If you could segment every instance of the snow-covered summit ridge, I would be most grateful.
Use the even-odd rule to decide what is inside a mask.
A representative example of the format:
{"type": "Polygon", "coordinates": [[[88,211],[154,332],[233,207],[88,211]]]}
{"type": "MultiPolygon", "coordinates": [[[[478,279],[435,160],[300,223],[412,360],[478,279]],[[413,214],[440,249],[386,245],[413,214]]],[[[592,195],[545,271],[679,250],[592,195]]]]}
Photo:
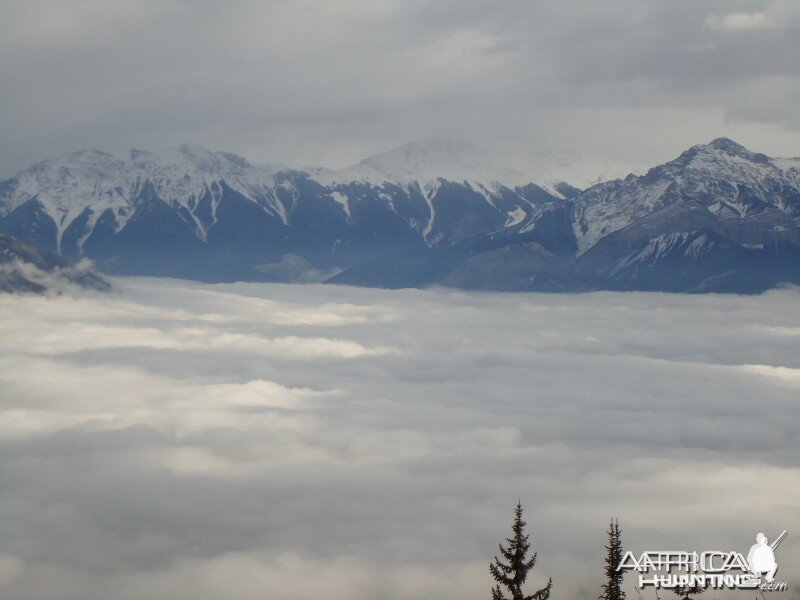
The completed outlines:
{"type": "Polygon", "coordinates": [[[765,154],[751,151],[742,145],[728,138],[722,137],[705,144],[694,145],[672,161],[654,168],[648,173],[663,174],[681,171],[683,180],[690,178],[705,178],[710,177],[715,180],[725,180],[730,183],[751,184],[757,185],[770,177],[787,178],[795,184],[800,183],[800,158],[782,158],[770,157],[765,154]]]}
{"type": "Polygon", "coordinates": [[[664,208],[677,200],[691,199],[705,206],[709,212],[723,220],[753,218],[769,214],[773,220],[783,213],[793,219],[797,217],[796,204],[785,199],[800,197],[800,158],[771,158],[764,154],[754,152],[727,138],[718,138],[708,143],[693,146],[671,161],[651,169],[643,176],[602,183],[587,190],[576,199],[576,215],[575,230],[580,253],[585,252],[610,232],[621,229],[650,214],[664,208]]]}
{"type": "Polygon", "coordinates": [[[557,194],[556,185],[563,182],[582,189],[602,181],[623,177],[632,172],[639,173],[646,169],[642,164],[615,162],[594,155],[560,150],[541,150],[516,142],[491,140],[482,145],[453,138],[428,138],[415,141],[368,157],[356,164],[340,170],[318,170],[315,176],[326,184],[340,183],[348,181],[363,181],[378,185],[387,182],[402,184],[414,181],[422,184],[441,178],[448,180],[489,183],[496,182],[508,185],[521,185],[535,183],[557,194]]]}
{"type": "Polygon", "coordinates": [[[30,244],[69,257],[89,257],[111,273],[165,275],[224,281],[270,277],[294,280],[296,268],[284,266],[286,254],[295,255],[326,274],[337,270],[336,282],[407,287],[439,281],[466,288],[567,290],[577,289],[762,290],[783,282],[800,283],[800,159],[767,157],[723,138],[694,147],[643,174],[612,178],[603,159],[562,152],[542,153],[520,148],[508,153],[450,139],[423,140],[374,156],[339,171],[308,168],[301,170],[255,164],[240,156],[188,145],[160,152],[133,150],[121,156],[96,149],[81,150],[37,165],[0,184],[0,229],[30,244]],[[549,182],[561,180],[583,186],[596,177],[607,180],[580,191],[565,185],[543,189],[549,182]],[[267,264],[283,264],[278,271],[260,269],[267,264]]]}
{"type": "MultiPolygon", "coordinates": [[[[490,205],[499,183],[511,187],[533,182],[560,198],[557,183],[565,182],[582,189],[607,180],[595,194],[591,189],[576,203],[583,222],[577,236],[584,251],[605,234],[663,205],[670,196],[665,195],[673,184],[680,186],[684,193],[699,195],[712,186],[744,184],[766,197],[776,179],[796,189],[800,188],[800,158],[768,158],[724,137],[691,147],[672,161],[649,170],[643,180],[616,191],[612,181],[643,169],[636,165],[615,163],[593,155],[562,151],[544,152],[523,144],[487,142],[485,146],[452,138],[433,138],[416,141],[369,157],[350,167],[338,170],[310,168],[298,173],[326,187],[346,215],[350,213],[349,199],[336,186],[353,182],[365,182],[379,187],[388,181],[406,187],[417,182],[428,203],[441,179],[465,183],[486,197],[490,205]]],[[[174,207],[187,209],[182,213],[195,221],[196,233],[203,240],[216,219],[216,208],[223,184],[287,224],[286,196],[280,201],[281,192],[296,193],[282,174],[292,170],[275,164],[259,165],[233,153],[211,151],[198,145],[186,144],[158,152],[135,149],[123,157],[95,148],[77,151],[37,164],[0,184],[0,218],[34,198],[57,225],[59,243],[65,228],[89,208],[89,226],[107,209],[113,211],[118,228],[122,228],[134,209],[134,201],[145,185],[151,184],[158,197],[174,207]],[[205,196],[208,210],[199,216],[198,207],[205,196]]]]}
{"type": "Polygon", "coordinates": [[[450,138],[432,138],[415,141],[371,156],[350,167],[328,173],[331,182],[364,181],[379,185],[385,182],[402,183],[417,181],[423,184],[439,178],[454,181],[481,181],[485,182],[500,181],[509,184],[519,183],[523,176],[514,170],[496,166],[488,152],[475,144],[450,138]]]}
{"type": "Polygon", "coordinates": [[[284,167],[276,165],[253,165],[242,157],[231,153],[209,151],[201,146],[184,144],[178,148],[157,152],[135,149],[123,157],[95,148],[76,151],[37,164],[4,182],[1,211],[6,214],[35,197],[58,224],[70,222],[89,205],[96,216],[108,208],[121,215],[130,206],[145,182],[151,182],[159,196],[169,203],[185,206],[199,200],[214,183],[223,182],[249,198],[263,197],[265,188],[272,186],[272,176],[284,167]]]}
{"type": "MultiPolygon", "coordinates": [[[[92,210],[92,218],[97,218],[105,209],[111,209],[122,227],[135,198],[146,182],[151,182],[158,196],[171,205],[182,206],[192,212],[204,194],[218,190],[221,182],[285,221],[285,208],[276,198],[277,174],[289,168],[281,165],[252,163],[242,156],[226,152],[215,152],[195,144],[184,144],[179,147],[158,151],[135,149],[123,156],[95,148],[76,151],[39,163],[4,182],[0,200],[0,218],[34,198],[63,230],[89,206],[92,210]]],[[[365,182],[380,186],[386,182],[405,184],[416,182],[424,189],[440,179],[470,183],[475,190],[491,189],[495,182],[511,186],[535,183],[560,196],[556,186],[563,181],[582,189],[601,180],[628,174],[628,169],[591,155],[562,153],[542,154],[519,146],[490,150],[472,143],[452,138],[432,138],[413,142],[366,158],[352,167],[338,170],[310,167],[305,173],[323,186],[352,182],[365,182]]],[[[204,226],[198,222],[198,235],[205,236],[204,226]]]]}

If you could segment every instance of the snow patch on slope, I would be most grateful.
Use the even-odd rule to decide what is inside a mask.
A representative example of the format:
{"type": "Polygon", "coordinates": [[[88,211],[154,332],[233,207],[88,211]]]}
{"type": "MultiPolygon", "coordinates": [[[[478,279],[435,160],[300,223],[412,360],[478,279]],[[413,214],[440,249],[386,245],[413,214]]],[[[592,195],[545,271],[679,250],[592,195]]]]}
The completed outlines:
{"type": "Polygon", "coordinates": [[[350,211],[349,200],[347,196],[338,191],[334,191],[330,193],[331,198],[339,204],[349,220],[350,216],[350,211]]]}
{"type": "Polygon", "coordinates": [[[518,205],[514,210],[507,213],[508,219],[504,226],[505,227],[512,227],[522,222],[528,214],[520,207],[518,205]]]}

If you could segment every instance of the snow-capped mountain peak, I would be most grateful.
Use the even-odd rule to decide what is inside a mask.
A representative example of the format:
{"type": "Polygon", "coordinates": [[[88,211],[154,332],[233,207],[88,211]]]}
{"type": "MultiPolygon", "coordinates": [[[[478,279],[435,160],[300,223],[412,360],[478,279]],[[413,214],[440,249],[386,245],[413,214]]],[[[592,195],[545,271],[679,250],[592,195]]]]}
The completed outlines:
{"type": "Polygon", "coordinates": [[[485,151],[472,143],[452,138],[431,138],[415,141],[393,149],[368,157],[353,167],[378,172],[392,179],[413,178],[429,179],[439,177],[452,180],[465,179],[477,179],[493,168],[485,151]]]}
{"type": "Polygon", "coordinates": [[[490,183],[495,182],[513,186],[535,183],[559,196],[558,184],[565,183],[583,189],[601,181],[623,177],[632,172],[644,172],[644,165],[611,161],[591,154],[534,148],[526,144],[501,140],[488,140],[482,145],[454,138],[428,138],[415,141],[368,157],[353,166],[338,170],[317,170],[315,175],[327,184],[355,181],[363,181],[379,185],[385,182],[402,183],[416,181],[422,184],[441,178],[446,180],[490,183]]]}
{"type": "Polygon", "coordinates": [[[326,183],[340,183],[350,181],[360,181],[379,185],[385,182],[402,184],[416,181],[422,185],[440,178],[452,181],[480,181],[484,182],[501,181],[507,184],[516,184],[524,179],[521,174],[513,170],[498,166],[489,152],[473,143],[453,138],[427,138],[408,143],[368,157],[349,167],[337,170],[319,170],[315,175],[326,183]]]}
{"type": "Polygon", "coordinates": [[[720,137],[706,144],[695,145],[683,153],[673,162],[697,170],[704,170],[726,168],[737,170],[743,166],[750,169],[753,165],[771,166],[769,158],[764,154],[752,152],[742,145],[728,138],[720,137]]]}
{"type": "MultiPolygon", "coordinates": [[[[268,211],[278,215],[284,212],[269,192],[274,186],[273,175],[284,167],[276,165],[252,165],[244,158],[231,153],[214,152],[195,144],[184,144],[179,147],[156,152],[134,148],[124,158],[97,148],[79,150],[37,164],[3,183],[1,217],[34,199],[56,224],[59,250],[64,230],[86,210],[90,227],[108,209],[113,213],[118,228],[123,227],[132,210],[135,198],[146,184],[151,184],[156,195],[169,204],[183,207],[190,212],[209,190],[218,190],[222,182],[268,211]]],[[[196,224],[200,236],[205,236],[205,227],[199,220],[196,224]]]]}
{"type": "Polygon", "coordinates": [[[755,154],[742,145],[726,137],[719,137],[704,145],[700,145],[695,147],[703,147],[721,151],[735,155],[751,155],[755,154]]]}
{"type": "Polygon", "coordinates": [[[492,149],[448,138],[421,140],[368,158],[348,169],[300,171],[251,163],[239,156],[189,145],[157,152],[134,150],[122,157],[97,149],[82,150],[40,163],[0,184],[0,229],[29,243],[72,257],[88,256],[112,272],[220,279],[279,277],[304,279],[307,266],[319,273],[343,272],[336,282],[396,286],[420,285],[437,281],[450,285],[504,289],[765,289],[779,282],[800,282],[800,159],[771,159],[724,138],[693,147],[671,161],[649,170],[646,175],[612,179],[582,191],[555,184],[563,180],[581,188],[620,166],[590,155],[560,151],[547,153],[521,144],[495,144],[492,149]]]}
{"type": "Polygon", "coordinates": [[[204,172],[215,173],[221,170],[224,158],[218,154],[208,150],[201,146],[194,144],[183,144],[177,149],[182,156],[199,170],[204,172]]]}

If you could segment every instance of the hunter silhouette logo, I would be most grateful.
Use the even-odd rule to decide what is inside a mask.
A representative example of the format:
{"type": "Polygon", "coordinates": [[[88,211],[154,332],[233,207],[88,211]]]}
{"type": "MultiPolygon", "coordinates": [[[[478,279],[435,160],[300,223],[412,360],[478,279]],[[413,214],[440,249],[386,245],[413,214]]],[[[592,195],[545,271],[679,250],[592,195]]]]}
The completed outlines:
{"type": "Polygon", "coordinates": [[[767,583],[772,583],[778,567],[775,557],[774,551],[787,535],[785,529],[780,536],[770,545],[767,544],[768,540],[764,533],[758,533],[756,537],[756,543],[750,548],[747,559],[750,570],[753,574],[759,576],[764,575],[767,583]]]}
{"type": "Polygon", "coordinates": [[[636,570],[639,575],[637,588],[652,586],[658,589],[694,588],[703,589],[759,589],[763,591],[787,591],[787,582],[778,582],[774,580],[778,567],[774,552],[788,534],[784,530],[770,545],[764,532],[756,534],[756,542],[750,549],[746,558],[741,552],[712,550],[703,552],[691,551],[646,551],[637,556],[631,551],[626,552],[616,570],[636,570]]]}

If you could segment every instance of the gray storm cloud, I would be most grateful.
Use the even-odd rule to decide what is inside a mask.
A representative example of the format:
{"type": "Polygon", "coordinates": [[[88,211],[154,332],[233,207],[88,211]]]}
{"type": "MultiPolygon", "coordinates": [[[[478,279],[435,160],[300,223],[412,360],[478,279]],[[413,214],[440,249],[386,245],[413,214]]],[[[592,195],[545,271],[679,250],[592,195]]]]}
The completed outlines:
{"type": "Polygon", "coordinates": [[[598,153],[614,159],[653,164],[670,158],[691,145],[724,135],[772,155],[796,155],[800,144],[800,56],[796,42],[800,27],[800,11],[795,0],[754,0],[682,2],[659,0],[576,1],[555,3],[487,0],[286,2],[88,1],[83,2],[2,0],[0,4],[0,77],[3,82],[3,109],[0,113],[0,174],[10,175],[42,159],[84,147],[102,146],[112,150],[170,146],[191,142],[240,153],[254,160],[340,167],[416,138],[446,135],[478,140],[488,137],[512,137],[536,147],[563,147],[598,153]]]}
{"type": "MultiPolygon", "coordinates": [[[[798,289],[778,290],[757,297],[595,293],[582,295],[481,294],[448,290],[388,291],[329,286],[252,284],[208,285],[171,280],[117,279],[115,293],[38,297],[0,296],[0,595],[4,598],[115,599],[340,599],[486,598],[490,587],[487,564],[508,530],[513,503],[522,498],[540,557],[536,578],[553,577],[560,598],[593,597],[599,593],[605,528],[610,515],[619,517],[628,549],[747,549],[758,530],[773,535],[800,524],[800,459],[799,455],[800,329],[797,322],[798,289]]],[[[791,582],[786,598],[798,598],[800,547],[790,540],[778,550],[779,578],[791,582]]]]}

